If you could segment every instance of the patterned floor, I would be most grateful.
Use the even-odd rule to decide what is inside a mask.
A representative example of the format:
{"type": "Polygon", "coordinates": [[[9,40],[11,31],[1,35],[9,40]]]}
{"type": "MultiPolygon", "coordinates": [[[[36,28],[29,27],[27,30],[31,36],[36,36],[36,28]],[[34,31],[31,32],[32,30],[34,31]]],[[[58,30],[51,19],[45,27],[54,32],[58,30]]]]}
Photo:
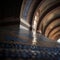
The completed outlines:
{"type": "Polygon", "coordinates": [[[31,59],[36,60],[34,59],[43,60],[56,60],[60,59],[58,58],[60,55],[60,44],[59,44],[55,42],[48,41],[48,39],[43,36],[42,35],[37,33],[37,44],[35,45],[32,44],[33,36],[32,37],[32,33],[33,32],[22,29],[21,30],[19,25],[10,25],[12,26],[8,26],[0,27],[0,57],[4,57],[6,60],[12,60],[12,59],[16,60],[20,60],[24,59],[25,60],[30,60],[28,59],[33,60],[31,59]],[[57,57],[57,58],[54,57],[58,56],[57,57]]]}

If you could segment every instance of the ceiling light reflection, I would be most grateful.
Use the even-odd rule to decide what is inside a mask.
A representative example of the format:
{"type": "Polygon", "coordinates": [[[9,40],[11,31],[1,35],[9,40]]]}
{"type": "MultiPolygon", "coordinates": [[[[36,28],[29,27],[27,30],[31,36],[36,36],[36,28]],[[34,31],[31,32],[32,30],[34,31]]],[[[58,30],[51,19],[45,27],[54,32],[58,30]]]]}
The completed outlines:
{"type": "Polygon", "coordinates": [[[32,45],[36,45],[37,41],[36,31],[34,31],[36,30],[32,31],[33,35],[32,45]]]}

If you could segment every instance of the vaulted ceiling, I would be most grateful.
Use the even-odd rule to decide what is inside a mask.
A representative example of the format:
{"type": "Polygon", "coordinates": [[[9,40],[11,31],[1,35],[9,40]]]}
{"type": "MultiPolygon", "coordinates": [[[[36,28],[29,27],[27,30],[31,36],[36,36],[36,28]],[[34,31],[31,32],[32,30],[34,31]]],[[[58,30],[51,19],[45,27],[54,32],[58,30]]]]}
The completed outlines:
{"type": "Polygon", "coordinates": [[[36,31],[42,33],[45,36],[50,39],[55,41],[60,38],[60,0],[23,0],[23,2],[22,2],[21,11],[20,11],[20,19],[22,21],[22,18],[24,21],[27,22],[27,24],[29,26],[30,29],[33,29],[33,27],[32,26],[34,25],[34,22],[36,22],[36,24],[35,24],[35,29],[36,29],[36,31]],[[29,24],[29,25],[28,24],[29,24]],[[41,32],[40,31],[41,31],[41,32]]]}

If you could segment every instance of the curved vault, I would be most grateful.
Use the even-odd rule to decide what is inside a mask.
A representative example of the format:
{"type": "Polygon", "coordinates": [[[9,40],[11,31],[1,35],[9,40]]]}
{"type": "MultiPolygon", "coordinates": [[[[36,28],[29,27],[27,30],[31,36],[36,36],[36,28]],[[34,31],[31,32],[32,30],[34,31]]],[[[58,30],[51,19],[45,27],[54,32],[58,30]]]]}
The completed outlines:
{"type": "Polygon", "coordinates": [[[23,0],[22,7],[21,7],[21,12],[20,12],[20,21],[22,19],[24,20],[24,22],[27,22],[22,24],[26,24],[27,26],[23,25],[29,29],[33,29],[34,28],[36,30],[35,32],[39,32],[39,33],[42,33],[44,36],[48,37],[49,39],[54,40],[54,41],[57,40],[58,38],[60,38],[60,0],[26,0],[27,1],[23,0]],[[33,26],[35,21],[35,28],[33,26]],[[28,26],[28,27],[27,27],[28,26]]]}

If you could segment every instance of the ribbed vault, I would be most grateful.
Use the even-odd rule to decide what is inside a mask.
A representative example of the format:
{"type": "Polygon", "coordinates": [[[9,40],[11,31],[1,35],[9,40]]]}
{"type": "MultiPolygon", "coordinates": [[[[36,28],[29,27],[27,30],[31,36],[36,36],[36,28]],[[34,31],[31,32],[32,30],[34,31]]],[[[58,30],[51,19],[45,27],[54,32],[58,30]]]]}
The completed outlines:
{"type": "Polygon", "coordinates": [[[51,40],[55,40],[54,41],[60,38],[60,0],[23,0],[22,7],[21,8],[20,19],[21,21],[21,17],[24,21],[25,19],[25,23],[26,22],[31,26],[27,29],[33,29],[31,30],[35,29],[36,34],[38,31],[40,33],[51,40]],[[33,27],[34,26],[36,27],[33,27]]]}

